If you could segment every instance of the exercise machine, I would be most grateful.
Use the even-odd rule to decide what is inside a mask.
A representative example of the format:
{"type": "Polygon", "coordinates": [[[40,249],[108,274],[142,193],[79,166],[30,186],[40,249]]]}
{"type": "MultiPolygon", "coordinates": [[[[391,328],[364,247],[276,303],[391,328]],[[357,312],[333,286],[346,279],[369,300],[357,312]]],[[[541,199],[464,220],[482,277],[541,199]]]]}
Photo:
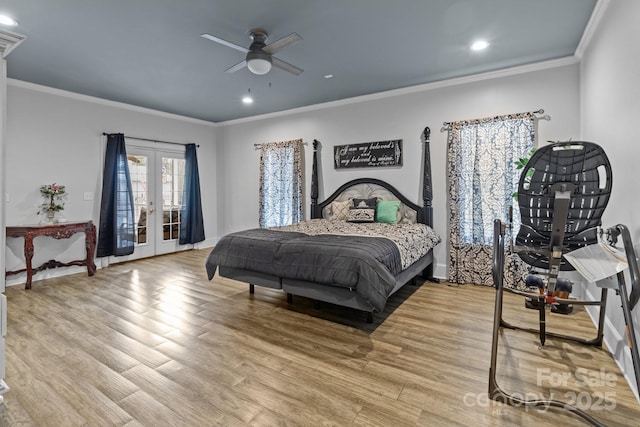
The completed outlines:
{"type": "Polygon", "coordinates": [[[518,184],[518,204],[521,220],[521,226],[513,244],[508,241],[508,248],[540,275],[546,277],[546,283],[536,280],[539,289],[532,291],[505,289],[504,281],[505,253],[507,249],[506,230],[510,225],[498,220],[494,221],[494,239],[492,271],[496,290],[489,381],[489,395],[492,399],[516,406],[537,406],[562,408],[576,414],[593,425],[602,426],[600,422],[579,408],[553,399],[526,400],[504,392],[496,381],[498,347],[501,328],[517,329],[539,334],[540,345],[544,346],[546,337],[551,336],[588,345],[601,346],[603,341],[604,325],[608,288],[602,286],[600,301],[569,299],[565,284],[558,277],[560,272],[575,269],[563,256],[569,252],[589,245],[598,244],[599,236],[606,236],[610,244],[615,244],[618,236],[622,235],[633,290],[628,294],[623,271],[618,273],[616,291],[621,299],[637,385],[640,391],[640,357],[631,312],[640,298],[640,277],[637,260],[628,230],[623,224],[605,230],[601,229],[601,218],[610,197],[612,186],[612,175],[609,160],[600,146],[594,143],[577,141],[551,144],[537,150],[524,168],[518,184]],[[547,308],[566,307],[570,305],[595,305],[600,307],[596,336],[591,340],[546,331],[547,308]],[[539,329],[516,327],[502,319],[504,289],[525,297],[539,311],[539,329]]]}

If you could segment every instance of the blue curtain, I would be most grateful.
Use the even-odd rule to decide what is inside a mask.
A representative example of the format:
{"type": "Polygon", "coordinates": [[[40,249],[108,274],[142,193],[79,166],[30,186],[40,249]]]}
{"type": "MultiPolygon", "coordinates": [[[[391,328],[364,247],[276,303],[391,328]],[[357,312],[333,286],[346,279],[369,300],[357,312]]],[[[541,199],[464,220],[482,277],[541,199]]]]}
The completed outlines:
{"type": "Polygon", "coordinates": [[[108,134],[107,139],[107,144],[103,177],[103,184],[100,217],[97,256],[102,257],[113,255],[118,256],[128,255],[134,252],[134,209],[132,188],[126,153],[124,134],[108,134]]]}
{"type": "Polygon", "coordinates": [[[185,154],[185,173],[184,188],[179,239],[179,244],[193,244],[204,240],[205,236],[201,203],[201,196],[199,178],[199,173],[196,150],[196,144],[187,144],[185,154]]]}

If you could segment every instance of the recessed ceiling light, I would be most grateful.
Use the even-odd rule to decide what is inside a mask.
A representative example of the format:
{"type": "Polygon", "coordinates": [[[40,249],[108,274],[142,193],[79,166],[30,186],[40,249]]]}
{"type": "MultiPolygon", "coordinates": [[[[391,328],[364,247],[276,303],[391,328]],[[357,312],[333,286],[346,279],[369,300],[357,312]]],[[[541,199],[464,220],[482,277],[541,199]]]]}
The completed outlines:
{"type": "Polygon", "coordinates": [[[323,76],[325,79],[329,79],[333,78],[333,74],[327,74],[323,76]]]}
{"type": "Polygon", "coordinates": [[[487,41],[483,40],[477,40],[479,41],[475,41],[471,46],[471,49],[475,51],[483,50],[486,49],[489,45],[489,43],[487,41]]]}
{"type": "Polygon", "coordinates": [[[17,26],[18,24],[18,22],[14,19],[9,16],[1,14],[0,15],[0,23],[1,25],[12,26],[17,26]]]}
{"type": "Polygon", "coordinates": [[[252,96],[251,95],[251,89],[249,88],[246,95],[242,98],[242,102],[245,104],[252,104],[254,101],[252,96]]]}

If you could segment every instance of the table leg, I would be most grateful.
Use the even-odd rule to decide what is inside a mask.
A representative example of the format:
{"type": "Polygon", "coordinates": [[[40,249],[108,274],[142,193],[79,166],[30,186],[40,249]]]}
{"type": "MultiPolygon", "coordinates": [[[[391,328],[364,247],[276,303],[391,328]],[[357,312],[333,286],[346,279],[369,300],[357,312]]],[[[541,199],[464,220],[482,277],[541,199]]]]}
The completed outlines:
{"type": "Polygon", "coordinates": [[[94,262],[94,258],[96,243],[96,228],[93,223],[89,223],[85,225],[85,232],[86,260],[87,270],[89,276],[93,276],[96,270],[96,266],[94,262]]]}
{"type": "Polygon", "coordinates": [[[32,259],[34,254],[33,237],[33,233],[27,232],[24,237],[24,249],[26,272],[26,278],[25,289],[31,289],[33,272],[32,267],[32,259]]]}

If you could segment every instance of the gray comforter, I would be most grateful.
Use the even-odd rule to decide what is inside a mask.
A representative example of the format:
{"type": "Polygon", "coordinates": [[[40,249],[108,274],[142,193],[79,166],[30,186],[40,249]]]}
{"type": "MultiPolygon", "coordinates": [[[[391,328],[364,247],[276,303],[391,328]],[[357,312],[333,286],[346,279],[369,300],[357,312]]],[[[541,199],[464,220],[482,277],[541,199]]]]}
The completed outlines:
{"type": "Polygon", "coordinates": [[[341,235],[321,235],[311,236],[303,233],[262,229],[253,229],[230,234],[222,238],[209,255],[206,266],[209,279],[212,279],[218,266],[231,267],[271,275],[282,278],[300,280],[347,288],[356,292],[372,304],[377,310],[382,311],[388,296],[393,289],[395,282],[394,278],[402,269],[399,249],[395,243],[388,239],[381,237],[347,236],[341,235]]]}
{"type": "Polygon", "coordinates": [[[251,229],[225,235],[214,247],[206,262],[206,268],[209,280],[213,278],[218,266],[230,267],[272,275],[279,276],[279,269],[277,263],[277,254],[281,243],[300,237],[306,237],[304,233],[276,231],[267,229],[251,229]]]}

